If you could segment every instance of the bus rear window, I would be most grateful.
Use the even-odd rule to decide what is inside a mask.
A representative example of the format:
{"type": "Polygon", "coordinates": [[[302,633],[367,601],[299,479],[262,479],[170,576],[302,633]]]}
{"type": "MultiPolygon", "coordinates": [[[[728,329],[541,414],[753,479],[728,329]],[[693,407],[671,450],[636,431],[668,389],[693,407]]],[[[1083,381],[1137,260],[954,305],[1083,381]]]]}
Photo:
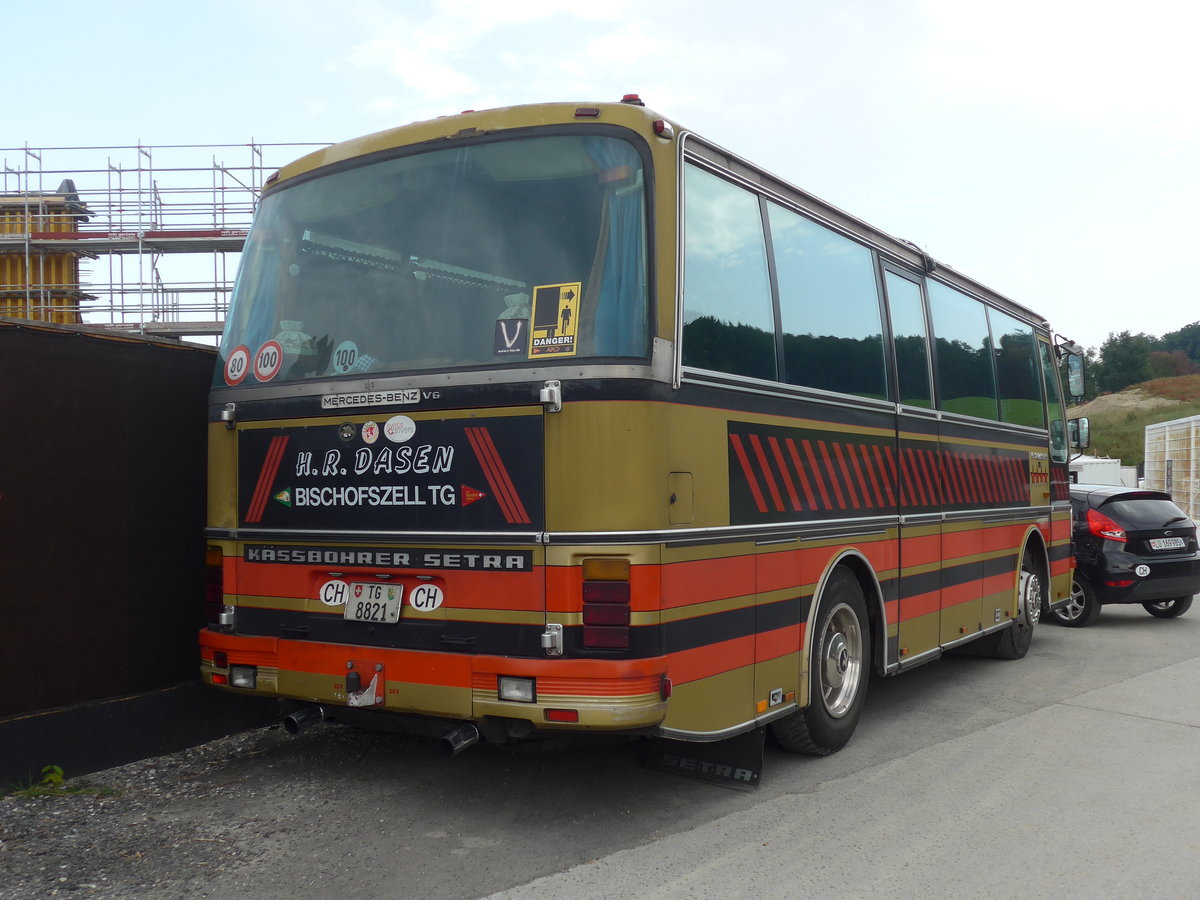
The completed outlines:
{"type": "Polygon", "coordinates": [[[316,378],[574,361],[581,357],[647,357],[649,344],[645,178],[641,157],[630,143],[614,137],[563,135],[504,140],[399,156],[304,180],[265,197],[247,243],[228,318],[215,385],[285,382],[316,378]]]}

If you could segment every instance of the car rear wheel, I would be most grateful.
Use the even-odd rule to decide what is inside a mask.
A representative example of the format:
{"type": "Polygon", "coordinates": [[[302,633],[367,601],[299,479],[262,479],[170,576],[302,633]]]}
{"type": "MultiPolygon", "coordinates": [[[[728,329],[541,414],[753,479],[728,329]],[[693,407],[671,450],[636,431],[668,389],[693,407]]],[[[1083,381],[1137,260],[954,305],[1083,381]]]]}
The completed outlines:
{"type": "Polygon", "coordinates": [[[1066,604],[1050,611],[1052,620],[1061,625],[1068,627],[1085,627],[1095,622],[1101,611],[1101,606],[1090,583],[1084,578],[1077,575],[1073,581],[1070,599],[1066,604]]]}
{"type": "Polygon", "coordinates": [[[842,749],[854,731],[863,708],[871,668],[870,633],[863,590],[856,577],[846,567],[834,570],[821,596],[809,649],[809,701],[806,707],[772,724],[772,730],[780,745],[788,751],[810,755],[825,756],[842,749]]]}
{"type": "Polygon", "coordinates": [[[1182,615],[1191,607],[1193,597],[1188,596],[1159,601],[1147,602],[1142,604],[1146,611],[1157,618],[1174,618],[1182,615]]]}

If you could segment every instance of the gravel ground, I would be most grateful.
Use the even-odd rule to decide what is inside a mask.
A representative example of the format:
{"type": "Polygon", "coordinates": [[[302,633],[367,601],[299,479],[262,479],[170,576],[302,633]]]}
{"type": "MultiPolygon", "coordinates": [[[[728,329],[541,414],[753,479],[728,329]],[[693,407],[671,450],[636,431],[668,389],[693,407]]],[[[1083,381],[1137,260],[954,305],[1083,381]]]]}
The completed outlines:
{"type": "MultiPolygon", "coordinates": [[[[231,888],[253,893],[256,862],[277,848],[297,822],[296,805],[320,805],[320,784],[300,773],[305,755],[332,753],[330,745],[348,740],[345,729],[320,727],[305,741],[297,741],[276,728],[247,732],[167,756],[144,760],[64,782],[64,787],[78,792],[60,796],[22,796],[13,793],[0,799],[0,898],[7,900],[60,897],[124,900],[128,898],[191,898],[228,896],[231,888]],[[286,781],[289,797],[281,800],[273,796],[272,788],[286,781]]],[[[350,735],[357,753],[373,739],[397,740],[355,733],[350,735]]]]}

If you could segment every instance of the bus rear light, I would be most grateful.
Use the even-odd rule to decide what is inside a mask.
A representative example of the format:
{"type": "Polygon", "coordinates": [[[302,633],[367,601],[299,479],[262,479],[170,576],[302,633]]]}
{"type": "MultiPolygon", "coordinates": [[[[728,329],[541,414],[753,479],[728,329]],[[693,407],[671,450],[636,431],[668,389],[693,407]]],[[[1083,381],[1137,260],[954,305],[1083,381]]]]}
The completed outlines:
{"type": "Polygon", "coordinates": [[[579,714],[578,710],[561,708],[550,708],[545,710],[545,721],[567,723],[577,723],[579,720],[579,714]]]}
{"type": "Polygon", "coordinates": [[[585,648],[594,649],[628,649],[630,645],[630,629],[626,627],[604,626],[592,626],[584,625],[583,630],[583,644],[585,648]]]}
{"type": "Polygon", "coordinates": [[[535,701],[536,695],[535,680],[531,678],[521,678],[509,676],[498,676],[498,697],[502,700],[531,703],[535,701]]]}
{"type": "Polygon", "coordinates": [[[623,604],[628,605],[630,601],[630,586],[628,582],[585,582],[583,586],[583,600],[585,607],[590,604],[623,604]]]}
{"type": "Polygon", "coordinates": [[[1130,587],[1134,582],[1131,578],[1126,580],[1106,580],[1105,585],[1109,587],[1120,588],[1130,587]]]}
{"type": "Polygon", "coordinates": [[[594,604],[585,604],[583,612],[583,621],[585,625],[618,626],[626,626],[630,625],[631,615],[628,604],[594,604]]]}
{"type": "Polygon", "coordinates": [[[228,684],[228,676],[221,673],[214,673],[212,676],[212,684],[223,685],[228,684]]]}
{"type": "Polygon", "coordinates": [[[219,650],[213,652],[213,666],[217,668],[226,668],[228,665],[228,659],[227,652],[219,650]]]}
{"type": "Polygon", "coordinates": [[[206,548],[206,580],[205,609],[206,621],[214,624],[219,622],[219,617],[224,607],[223,578],[223,567],[224,555],[221,547],[211,545],[206,548]]]}
{"type": "Polygon", "coordinates": [[[628,559],[612,557],[597,557],[583,560],[581,565],[583,578],[582,593],[582,644],[585,649],[628,649],[631,645],[631,601],[630,564],[628,559]]]}
{"type": "Polygon", "coordinates": [[[585,582],[598,581],[628,581],[630,577],[630,564],[628,559],[613,557],[595,557],[582,560],[582,574],[585,582]]]}
{"type": "Polygon", "coordinates": [[[656,135],[666,140],[671,140],[674,136],[674,129],[672,125],[664,120],[660,120],[653,121],[653,129],[656,135]]]}

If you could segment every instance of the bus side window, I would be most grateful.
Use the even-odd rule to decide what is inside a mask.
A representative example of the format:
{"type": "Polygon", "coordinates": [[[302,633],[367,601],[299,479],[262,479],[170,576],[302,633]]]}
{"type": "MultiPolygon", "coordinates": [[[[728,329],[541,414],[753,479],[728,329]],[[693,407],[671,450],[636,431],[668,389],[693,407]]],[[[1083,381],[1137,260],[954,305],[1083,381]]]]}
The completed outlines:
{"type": "Polygon", "coordinates": [[[686,200],[684,316],[682,359],[683,365],[770,380],[776,379],[775,327],[763,225],[757,196],[695,166],[688,165],[686,176],[686,200]]]}
{"type": "Polygon", "coordinates": [[[785,378],[788,383],[886,400],[887,390],[879,300],[872,255],[868,248],[771,202],[768,216],[780,301],[785,378]]]}
{"type": "Polygon", "coordinates": [[[1054,462],[1063,463],[1068,462],[1068,455],[1064,408],[1057,366],[1049,346],[1045,341],[1038,341],[1038,350],[1046,389],[1048,426],[1050,434],[1050,443],[1051,457],[1054,462]]]}
{"type": "Polygon", "coordinates": [[[989,309],[988,313],[993,340],[996,348],[996,364],[1001,420],[1008,423],[1036,427],[1045,427],[1045,421],[1038,364],[1034,350],[1033,327],[995,309],[989,309]]]}
{"type": "Polygon", "coordinates": [[[898,389],[897,400],[903,404],[927,409],[932,407],[929,367],[928,334],[921,293],[919,285],[889,271],[884,273],[896,360],[898,389]]]}
{"type": "Polygon", "coordinates": [[[999,418],[994,369],[992,362],[991,341],[985,309],[982,303],[943,284],[930,280],[927,282],[935,344],[938,396],[941,408],[949,412],[995,420],[999,418]]]}

